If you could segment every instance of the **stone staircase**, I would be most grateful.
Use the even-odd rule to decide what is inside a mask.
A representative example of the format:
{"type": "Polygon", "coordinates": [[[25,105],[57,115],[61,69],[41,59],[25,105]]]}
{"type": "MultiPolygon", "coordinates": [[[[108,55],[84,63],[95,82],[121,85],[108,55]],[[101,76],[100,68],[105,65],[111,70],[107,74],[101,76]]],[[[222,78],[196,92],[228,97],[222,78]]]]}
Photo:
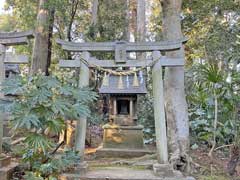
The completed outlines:
{"type": "Polygon", "coordinates": [[[141,169],[137,169],[124,167],[99,167],[101,168],[97,168],[89,169],[89,170],[85,175],[67,174],[63,174],[60,178],[60,180],[195,180],[194,178],[190,177],[184,177],[180,174],[177,174],[172,177],[161,177],[155,176],[152,170],[141,169]]]}

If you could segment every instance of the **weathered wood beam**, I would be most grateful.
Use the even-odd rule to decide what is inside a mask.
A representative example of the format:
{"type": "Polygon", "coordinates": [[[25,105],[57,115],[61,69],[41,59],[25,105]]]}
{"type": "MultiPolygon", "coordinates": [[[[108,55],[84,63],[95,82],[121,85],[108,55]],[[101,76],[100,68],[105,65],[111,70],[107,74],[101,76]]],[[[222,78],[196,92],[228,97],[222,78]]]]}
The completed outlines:
{"type": "Polygon", "coordinates": [[[29,59],[28,56],[24,55],[7,54],[6,54],[4,61],[4,63],[13,64],[27,64],[29,59]]]}
{"type": "Polygon", "coordinates": [[[4,39],[0,39],[0,44],[2,44],[6,46],[8,46],[21,45],[28,44],[28,38],[26,37],[19,37],[17,38],[4,39]]]}
{"type": "MultiPolygon", "coordinates": [[[[162,51],[168,51],[172,50],[179,49],[183,46],[181,45],[187,41],[187,39],[185,38],[176,41],[172,41],[152,42],[140,42],[136,43],[126,42],[122,42],[122,45],[126,47],[126,51],[130,52],[135,51],[153,51],[157,50],[162,51]]],[[[70,42],[58,39],[56,42],[60,45],[61,45],[64,50],[73,52],[90,51],[88,52],[101,51],[115,51],[116,47],[116,45],[120,43],[118,42],[94,42],[82,43],[70,42]]]]}
{"type": "MultiPolygon", "coordinates": [[[[92,58],[89,61],[88,59],[89,66],[90,68],[95,67],[92,65],[95,65],[100,66],[105,68],[124,67],[142,67],[147,66],[153,61],[149,59],[147,60],[127,60],[126,63],[118,64],[116,64],[114,60],[99,60],[92,58]]],[[[180,58],[169,58],[162,56],[160,60],[161,67],[162,66],[184,66],[184,60],[180,58]]],[[[76,67],[80,67],[80,61],[78,60],[61,60],[59,61],[59,65],[60,67],[71,68],[76,67]]]]}
{"type": "Polygon", "coordinates": [[[16,38],[25,37],[32,38],[34,37],[34,33],[33,30],[29,30],[31,31],[16,32],[0,32],[0,39],[7,39],[16,38]]]}

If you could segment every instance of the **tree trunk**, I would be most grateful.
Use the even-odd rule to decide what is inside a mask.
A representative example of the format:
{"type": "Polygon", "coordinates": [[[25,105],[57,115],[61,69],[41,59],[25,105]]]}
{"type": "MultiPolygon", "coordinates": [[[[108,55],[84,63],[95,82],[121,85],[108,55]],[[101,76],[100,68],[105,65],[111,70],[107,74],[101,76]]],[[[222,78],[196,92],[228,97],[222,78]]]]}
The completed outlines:
{"type": "Polygon", "coordinates": [[[214,116],[213,131],[213,136],[212,147],[208,155],[211,159],[212,161],[212,154],[216,146],[216,135],[217,131],[218,117],[218,98],[216,93],[214,90],[214,105],[215,109],[214,112],[214,116]]]}
{"type": "Polygon", "coordinates": [[[96,26],[97,22],[98,13],[98,9],[99,1],[97,0],[93,0],[92,9],[92,15],[91,24],[94,26],[96,26]]]}
{"type": "Polygon", "coordinates": [[[37,19],[37,26],[35,32],[35,40],[34,44],[32,60],[31,69],[31,74],[38,73],[36,72],[40,71],[44,73],[47,74],[48,70],[49,62],[48,63],[49,49],[49,31],[50,23],[49,23],[51,18],[49,16],[48,4],[48,0],[40,0],[39,3],[39,9],[37,19]]]}
{"type": "MultiPolygon", "coordinates": [[[[143,42],[145,41],[146,27],[145,28],[146,22],[146,12],[145,14],[146,10],[145,7],[146,5],[145,0],[138,0],[137,3],[137,32],[136,41],[139,42],[143,42]]],[[[137,53],[137,59],[141,60],[145,59],[145,53],[137,53]]]]}
{"type": "MultiPolygon", "coordinates": [[[[79,0],[75,1],[72,1],[71,8],[70,17],[70,21],[67,28],[67,39],[70,43],[72,40],[72,28],[75,18],[80,2],[79,0]]],[[[68,51],[67,53],[68,59],[72,59],[72,55],[71,52],[68,51]]]]}
{"type": "MultiPolygon", "coordinates": [[[[189,122],[188,115],[187,106],[184,88],[184,67],[169,67],[165,69],[165,101],[167,121],[168,131],[168,135],[169,149],[171,153],[170,162],[173,164],[174,168],[183,171],[189,171],[189,158],[188,154],[189,148],[189,122]]],[[[163,12],[163,37],[167,40],[175,40],[179,39],[183,37],[181,29],[181,21],[180,17],[182,2],[182,0],[162,0],[163,12]]],[[[173,58],[184,58],[184,48],[171,52],[167,52],[166,55],[173,58]]]]}
{"type": "Polygon", "coordinates": [[[49,33],[48,40],[48,50],[47,65],[46,73],[47,77],[49,75],[49,71],[48,68],[49,68],[51,64],[52,48],[52,42],[53,32],[54,20],[55,10],[53,7],[50,11],[49,29],[48,32],[49,33]]]}
{"type": "Polygon", "coordinates": [[[130,13],[129,4],[129,0],[126,0],[124,5],[125,7],[125,26],[123,34],[123,40],[128,41],[130,41],[130,13]]]}
{"type": "MultiPolygon", "coordinates": [[[[2,87],[1,83],[3,83],[5,78],[5,67],[4,62],[6,50],[6,47],[0,44],[0,91],[2,87]]],[[[2,112],[1,111],[0,118],[0,156],[2,153],[3,137],[3,123],[5,114],[2,112]]],[[[4,93],[0,92],[0,98],[3,99],[4,97],[4,93]]]]}
{"type": "Polygon", "coordinates": [[[134,38],[130,40],[132,41],[136,41],[137,27],[137,4],[136,0],[129,0],[128,6],[129,10],[129,12],[128,10],[129,14],[129,38],[131,34],[133,37],[134,38]]]}

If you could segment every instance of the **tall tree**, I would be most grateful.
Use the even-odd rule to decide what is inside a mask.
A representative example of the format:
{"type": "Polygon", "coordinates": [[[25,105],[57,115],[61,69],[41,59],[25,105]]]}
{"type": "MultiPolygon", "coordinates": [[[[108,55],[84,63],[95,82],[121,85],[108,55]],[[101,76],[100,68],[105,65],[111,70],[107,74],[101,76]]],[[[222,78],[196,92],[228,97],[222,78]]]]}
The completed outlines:
{"type": "MultiPolygon", "coordinates": [[[[185,96],[184,85],[184,67],[170,67],[165,69],[165,97],[166,111],[168,131],[169,144],[169,148],[172,154],[170,161],[174,166],[174,168],[184,171],[189,171],[188,161],[189,141],[189,127],[187,105],[185,96]]],[[[181,12],[182,0],[162,0],[163,15],[162,19],[163,33],[163,37],[167,40],[177,40],[183,37],[181,29],[181,12]]],[[[166,55],[173,58],[184,58],[184,48],[171,52],[167,52],[166,55]]]]}
{"type": "MultiPolygon", "coordinates": [[[[138,0],[137,3],[137,28],[136,41],[139,42],[143,42],[145,41],[146,31],[146,4],[145,0],[138,0]]],[[[137,58],[140,59],[144,59],[145,53],[137,53],[137,58]]]]}
{"type": "Polygon", "coordinates": [[[54,26],[49,24],[52,23],[53,25],[53,20],[54,14],[48,2],[48,0],[40,0],[39,2],[39,6],[37,18],[37,25],[35,31],[35,40],[34,44],[32,60],[31,69],[31,73],[35,73],[40,70],[44,73],[48,75],[48,70],[50,63],[50,58],[49,54],[51,51],[51,41],[50,39],[53,27],[54,26]]]}
{"type": "Polygon", "coordinates": [[[97,0],[93,0],[92,7],[92,17],[91,24],[95,26],[97,24],[97,20],[98,8],[99,1],[97,0]]]}

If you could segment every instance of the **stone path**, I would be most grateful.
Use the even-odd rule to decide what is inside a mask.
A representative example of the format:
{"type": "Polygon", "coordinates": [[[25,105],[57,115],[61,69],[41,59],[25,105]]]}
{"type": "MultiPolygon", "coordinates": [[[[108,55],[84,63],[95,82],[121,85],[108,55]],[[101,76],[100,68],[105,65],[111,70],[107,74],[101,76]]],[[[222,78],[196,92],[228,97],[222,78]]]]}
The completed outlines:
{"type": "Polygon", "coordinates": [[[146,170],[129,168],[121,167],[105,167],[103,168],[98,168],[90,169],[85,176],[79,177],[77,177],[73,175],[67,175],[65,174],[61,180],[192,180],[194,179],[188,178],[177,177],[169,178],[163,178],[155,176],[151,170],[146,170]]]}

